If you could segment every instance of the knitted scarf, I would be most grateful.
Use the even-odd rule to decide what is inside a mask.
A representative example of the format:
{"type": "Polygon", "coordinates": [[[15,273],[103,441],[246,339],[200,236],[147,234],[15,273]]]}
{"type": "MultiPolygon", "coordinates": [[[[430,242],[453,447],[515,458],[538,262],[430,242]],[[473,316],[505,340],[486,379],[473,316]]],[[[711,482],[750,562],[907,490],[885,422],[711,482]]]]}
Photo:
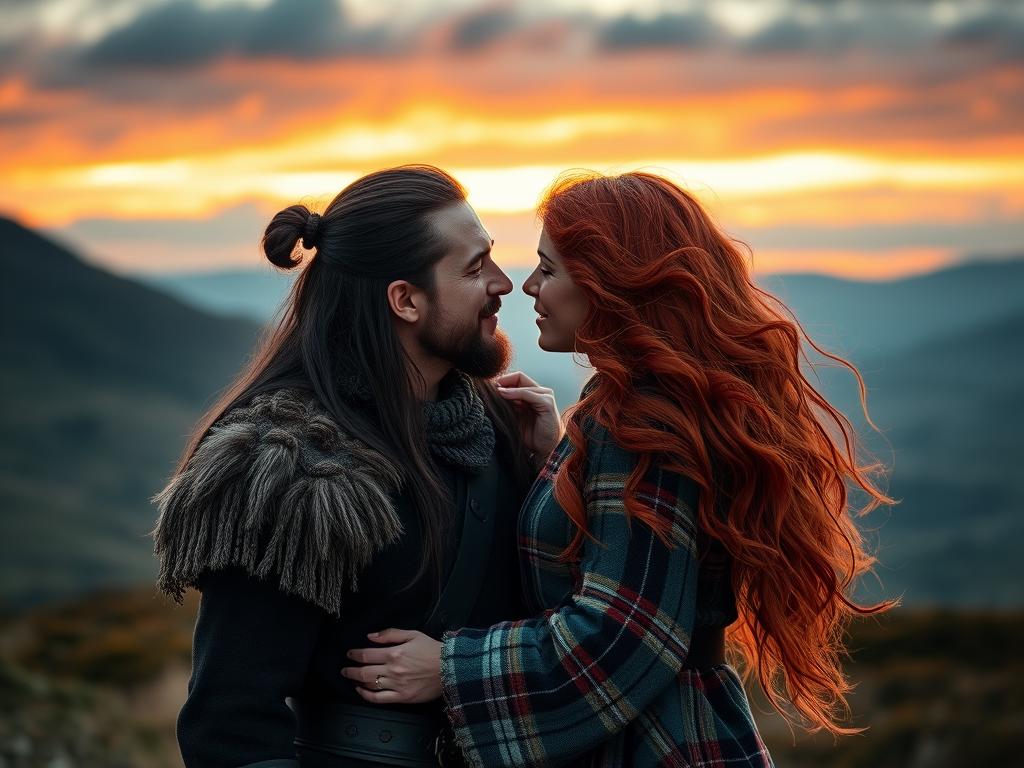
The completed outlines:
{"type": "Polygon", "coordinates": [[[433,455],[439,460],[451,466],[478,473],[490,463],[495,444],[495,435],[493,427],[471,377],[461,371],[453,370],[440,382],[437,402],[424,402],[423,409],[424,421],[428,445],[433,455]]]}
{"type": "MultiPolygon", "coordinates": [[[[471,376],[454,368],[439,383],[438,400],[423,402],[423,417],[427,444],[434,457],[446,465],[476,474],[490,463],[496,440],[494,430],[471,376]]],[[[349,398],[358,402],[369,402],[373,397],[371,388],[357,375],[350,373],[341,379],[340,389],[349,398]]]]}

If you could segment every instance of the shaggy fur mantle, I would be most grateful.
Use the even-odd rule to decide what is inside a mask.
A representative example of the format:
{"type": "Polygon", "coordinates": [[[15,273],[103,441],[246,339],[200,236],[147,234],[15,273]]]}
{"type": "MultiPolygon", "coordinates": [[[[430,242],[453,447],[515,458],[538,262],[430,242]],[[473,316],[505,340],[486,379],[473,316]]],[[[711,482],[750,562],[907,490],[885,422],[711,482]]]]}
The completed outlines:
{"type": "Polygon", "coordinates": [[[343,432],[311,395],[295,390],[283,389],[255,397],[249,405],[231,410],[215,423],[182,472],[155,499],[161,513],[154,531],[155,552],[160,562],[158,586],[180,602],[184,593],[205,572],[239,565],[251,575],[276,584],[283,592],[299,596],[338,616],[345,592],[357,590],[359,574],[378,552],[401,535],[402,527],[391,499],[401,488],[401,473],[390,460],[343,432]]]}

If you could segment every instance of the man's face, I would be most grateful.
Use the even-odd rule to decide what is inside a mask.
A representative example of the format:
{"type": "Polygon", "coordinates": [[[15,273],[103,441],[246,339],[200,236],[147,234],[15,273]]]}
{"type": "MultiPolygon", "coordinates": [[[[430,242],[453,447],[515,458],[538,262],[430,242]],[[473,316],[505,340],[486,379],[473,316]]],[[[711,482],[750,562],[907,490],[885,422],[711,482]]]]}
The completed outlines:
{"type": "Polygon", "coordinates": [[[500,297],[511,292],[513,286],[510,280],[491,258],[493,241],[468,203],[460,202],[443,207],[430,217],[438,236],[447,244],[446,254],[434,267],[434,289],[430,297],[430,307],[419,332],[419,342],[426,351],[470,375],[488,378],[498,375],[507,368],[511,358],[511,346],[507,337],[497,326],[497,313],[501,305],[500,297]]]}

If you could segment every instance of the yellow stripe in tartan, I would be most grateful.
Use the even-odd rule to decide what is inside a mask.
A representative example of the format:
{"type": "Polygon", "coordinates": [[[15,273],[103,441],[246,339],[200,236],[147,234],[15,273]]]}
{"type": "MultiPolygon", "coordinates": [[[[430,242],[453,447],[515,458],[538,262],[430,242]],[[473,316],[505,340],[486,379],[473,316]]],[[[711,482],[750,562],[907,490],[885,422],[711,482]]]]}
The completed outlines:
{"type": "MultiPolygon", "coordinates": [[[[589,501],[587,508],[588,519],[595,520],[604,516],[625,516],[625,509],[622,493],[624,489],[625,476],[602,474],[599,480],[595,479],[588,483],[588,491],[592,493],[618,491],[617,495],[606,496],[589,501]]],[[[677,499],[672,509],[671,524],[668,536],[670,542],[677,546],[693,547],[696,536],[696,515],[685,502],[677,499]]],[[[663,518],[667,515],[668,503],[642,492],[637,498],[645,506],[651,509],[657,508],[663,518]]]]}

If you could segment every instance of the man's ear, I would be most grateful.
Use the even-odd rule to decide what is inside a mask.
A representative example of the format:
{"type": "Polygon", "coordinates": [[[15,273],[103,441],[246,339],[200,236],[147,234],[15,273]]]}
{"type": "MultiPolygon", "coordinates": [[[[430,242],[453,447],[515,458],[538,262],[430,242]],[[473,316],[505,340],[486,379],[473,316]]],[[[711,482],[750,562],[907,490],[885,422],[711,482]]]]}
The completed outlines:
{"type": "Polygon", "coordinates": [[[390,310],[397,318],[410,323],[416,323],[422,316],[427,304],[426,293],[420,288],[405,280],[396,280],[389,284],[386,290],[386,296],[390,310]]]}

